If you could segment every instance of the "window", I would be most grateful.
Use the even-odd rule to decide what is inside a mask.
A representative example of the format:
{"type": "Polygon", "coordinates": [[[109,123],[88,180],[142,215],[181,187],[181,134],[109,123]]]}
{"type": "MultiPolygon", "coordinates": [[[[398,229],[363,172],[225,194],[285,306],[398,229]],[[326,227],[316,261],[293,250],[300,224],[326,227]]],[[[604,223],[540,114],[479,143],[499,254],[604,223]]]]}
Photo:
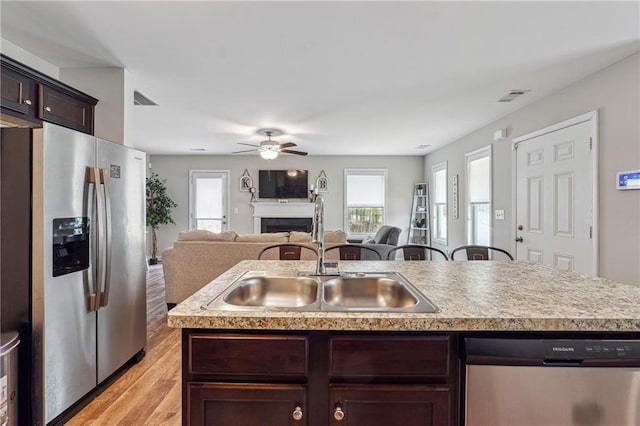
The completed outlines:
{"type": "Polygon", "coordinates": [[[350,235],[373,235],[385,222],[386,178],[386,170],[382,169],[345,169],[345,232],[350,235]]]}
{"type": "Polygon", "coordinates": [[[491,245],[491,146],[486,147],[472,152],[466,155],[467,163],[467,240],[468,244],[491,245]]]}
{"type": "Polygon", "coordinates": [[[208,230],[212,232],[219,232],[227,230],[228,180],[229,171],[190,171],[190,229],[208,230]]]}
{"type": "Polygon", "coordinates": [[[434,242],[447,245],[447,162],[445,161],[432,166],[433,198],[433,231],[432,235],[434,242]]]}

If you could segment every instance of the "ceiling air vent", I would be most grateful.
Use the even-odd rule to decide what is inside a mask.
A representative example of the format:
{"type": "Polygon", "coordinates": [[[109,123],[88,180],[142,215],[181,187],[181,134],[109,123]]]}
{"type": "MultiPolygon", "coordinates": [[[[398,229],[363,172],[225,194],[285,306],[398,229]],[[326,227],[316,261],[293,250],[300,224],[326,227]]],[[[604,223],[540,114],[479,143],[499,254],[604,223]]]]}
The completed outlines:
{"type": "Polygon", "coordinates": [[[532,91],[529,89],[514,89],[516,90],[511,90],[508,94],[499,99],[498,102],[510,102],[514,99],[526,93],[532,91]]]}
{"type": "Polygon", "coordinates": [[[142,94],[138,91],[134,91],[134,105],[149,106],[157,106],[157,104],[142,94]]]}

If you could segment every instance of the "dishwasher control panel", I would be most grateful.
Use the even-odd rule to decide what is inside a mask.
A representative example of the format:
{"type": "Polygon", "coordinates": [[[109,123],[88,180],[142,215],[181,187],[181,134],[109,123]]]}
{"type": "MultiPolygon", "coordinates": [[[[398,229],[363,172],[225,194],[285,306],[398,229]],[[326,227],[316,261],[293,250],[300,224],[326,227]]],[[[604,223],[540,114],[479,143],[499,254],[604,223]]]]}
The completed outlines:
{"type": "Polygon", "coordinates": [[[543,340],[545,351],[545,358],[550,359],[640,359],[640,341],[610,340],[543,340]]]}
{"type": "Polygon", "coordinates": [[[640,340],[594,339],[550,339],[542,338],[538,339],[516,338],[464,338],[466,364],[491,365],[544,365],[548,366],[561,365],[588,366],[586,365],[601,366],[612,364],[623,364],[627,366],[640,366],[640,340]]]}

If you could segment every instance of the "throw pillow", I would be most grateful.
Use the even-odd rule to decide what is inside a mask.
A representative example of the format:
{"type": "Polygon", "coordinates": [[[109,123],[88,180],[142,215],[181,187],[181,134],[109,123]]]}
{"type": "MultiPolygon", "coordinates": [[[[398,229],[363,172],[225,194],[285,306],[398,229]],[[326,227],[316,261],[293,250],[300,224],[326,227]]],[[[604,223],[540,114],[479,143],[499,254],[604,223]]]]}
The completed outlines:
{"type": "Polygon", "coordinates": [[[236,239],[236,233],[233,231],[228,231],[217,233],[212,232],[205,230],[195,230],[193,231],[181,231],[178,236],[177,241],[222,241],[224,242],[233,241],[236,239]]]}
{"type": "Polygon", "coordinates": [[[333,231],[326,231],[325,234],[325,243],[346,243],[346,235],[344,231],[340,230],[337,230],[333,231]]]}
{"type": "Polygon", "coordinates": [[[249,234],[238,234],[235,240],[237,242],[272,242],[276,243],[289,241],[289,232],[279,232],[277,233],[249,234]]]}
{"type": "Polygon", "coordinates": [[[311,237],[310,233],[297,231],[291,231],[290,234],[289,238],[289,242],[293,242],[300,243],[309,242],[311,241],[311,237]]]}

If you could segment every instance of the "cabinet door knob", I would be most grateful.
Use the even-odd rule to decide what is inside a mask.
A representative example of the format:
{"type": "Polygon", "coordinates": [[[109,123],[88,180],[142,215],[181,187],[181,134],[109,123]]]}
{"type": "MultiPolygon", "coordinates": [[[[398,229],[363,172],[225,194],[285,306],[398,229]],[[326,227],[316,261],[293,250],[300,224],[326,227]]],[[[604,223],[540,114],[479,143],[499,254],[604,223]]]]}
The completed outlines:
{"type": "Polygon", "coordinates": [[[27,105],[32,105],[32,101],[28,99],[26,99],[22,102],[27,105]]]}
{"type": "Polygon", "coordinates": [[[48,112],[51,112],[52,110],[52,108],[48,106],[44,107],[44,110],[48,112]]]}
{"type": "Polygon", "coordinates": [[[345,413],[342,411],[341,406],[336,406],[334,413],[334,419],[338,421],[342,421],[344,419],[345,413]]]}
{"type": "Polygon", "coordinates": [[[297,406],[294,410],[292,414],[293,419],[297,421],[301,420],[303,417],[303,412],[300,406],[297,406]]]}

